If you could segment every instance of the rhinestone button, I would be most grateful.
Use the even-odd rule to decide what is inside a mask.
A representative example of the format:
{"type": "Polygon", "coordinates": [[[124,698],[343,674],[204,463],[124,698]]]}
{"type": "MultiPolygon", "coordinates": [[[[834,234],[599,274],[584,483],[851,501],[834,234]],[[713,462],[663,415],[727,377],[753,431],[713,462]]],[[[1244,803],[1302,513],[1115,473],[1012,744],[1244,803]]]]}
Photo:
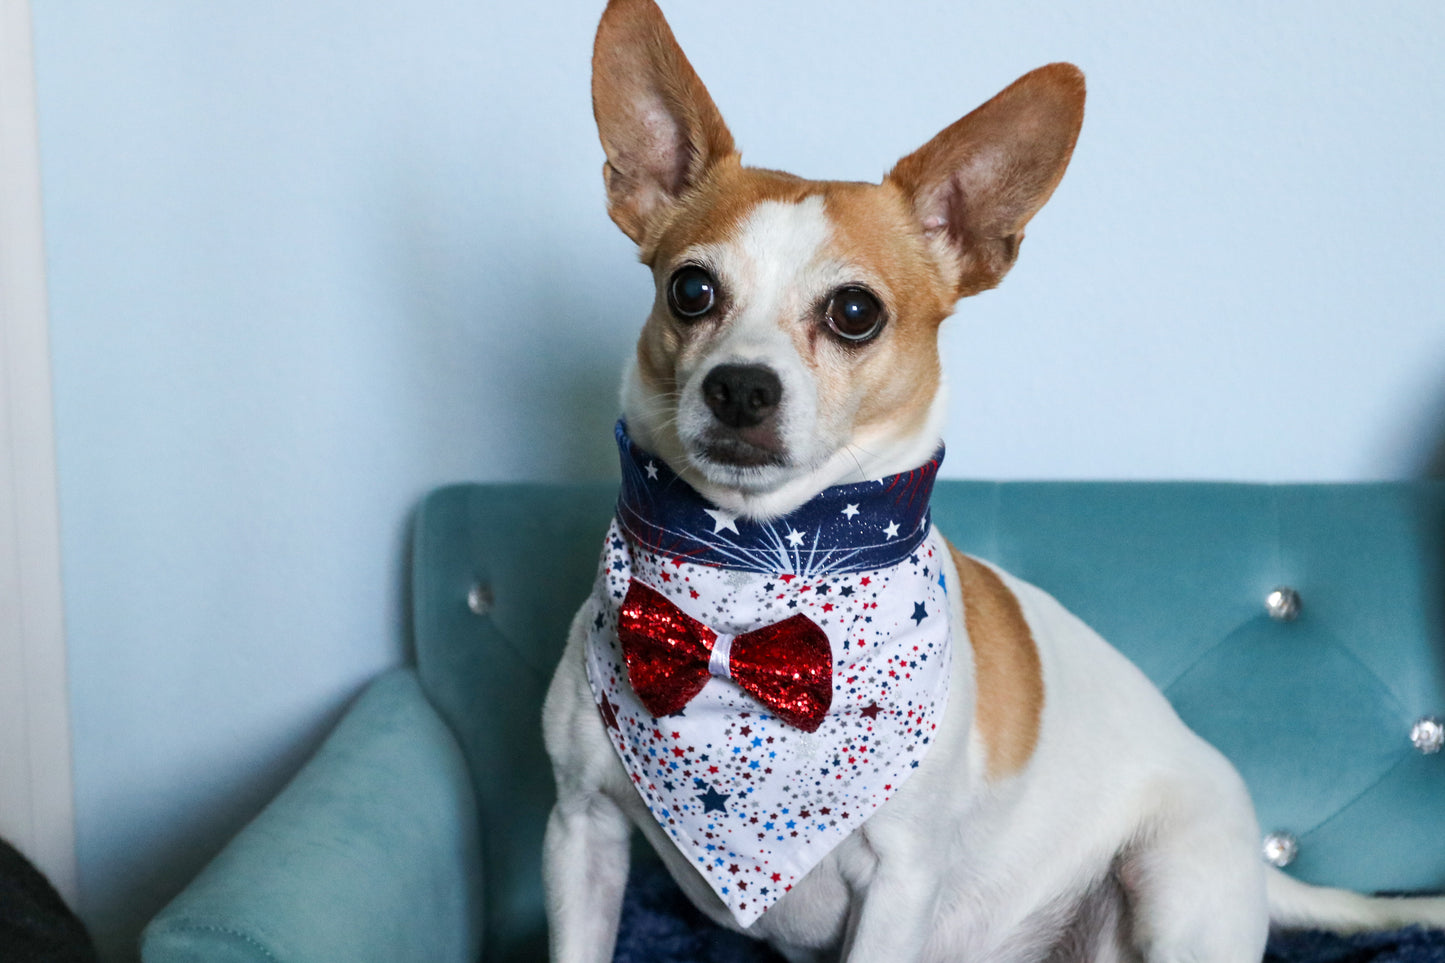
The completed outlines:
{"type": "Polygon", "coordinates": [[[1262,851],[1265,859],[1274,866],[1282,868],[1292,863],[1298,855],[1298,843],[1294,836],[1288,833],[1276,832],[1268,835],[1263,840],[1262,851]]]}
{"type": "Polygon", "coordinates": [[[1288,622],[1296,619],[1300,612],[1302,603],[1299,593],[1291,587],[1282,586],[1274,589],[1266,597],[1265,601],[1267,612],[1272,619],[1288,622]]]}
{"type": "Polygon", "coordinates": [[[467,599],[468,608],[477,615],[485,615],[491,608],[495,599],[489,586],[479,583],[472,587],[468,594],[467,599]]]}
{"type": "Polygon", "coordinates": [[[1445,725],[1437,717],[1426,717],[1417,721],[1411,729],[1411,740],[1414,746],[1423,754],[1433,754],[1441,751],[1445,744],[1445,725]]]}

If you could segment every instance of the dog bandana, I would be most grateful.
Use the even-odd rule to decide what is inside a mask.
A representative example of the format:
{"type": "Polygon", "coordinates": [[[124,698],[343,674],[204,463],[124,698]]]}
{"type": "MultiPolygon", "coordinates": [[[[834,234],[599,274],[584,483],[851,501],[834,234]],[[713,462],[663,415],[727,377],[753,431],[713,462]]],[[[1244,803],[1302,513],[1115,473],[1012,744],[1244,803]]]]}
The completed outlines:
{"type": "Polygon", "coordinates": [[[950,660],[948,614],[942,565],[944,542],[932,531],[928,502],[943,450],[917,469],[880,480],[830,488],[788,515],[758,523],[714,507],[660,461],[633,445],[618,422],[623,484],[587,612],[587,674],[610,740],[655,819],[743,925],[747,927],[898,790],[929,749],[946,707],[950,660]]]}

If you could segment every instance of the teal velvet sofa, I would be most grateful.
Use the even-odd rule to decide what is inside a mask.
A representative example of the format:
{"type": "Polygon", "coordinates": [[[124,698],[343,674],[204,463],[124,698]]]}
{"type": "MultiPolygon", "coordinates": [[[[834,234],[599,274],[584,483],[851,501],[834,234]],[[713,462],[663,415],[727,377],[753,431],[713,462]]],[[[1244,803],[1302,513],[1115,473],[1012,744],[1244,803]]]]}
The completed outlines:
{"type": "MultiPolygon", "coordinates": [[[[934,492],[934,521],[957,545],[1049,590],[1129,656],[1164,690],[1187,722],[1231,757],[1252,788],[1264,831],[1295,844],[1289,871],[1306,880],[1371,891],[1438,890],[1445,886],[1445,755],[1435,750],[1433,717],[1445,719],[1445,483],[1291,486],[1160,483],[999,483],[943,481],[934,492]]],[[[616,489],[597,486],[467,485],[436,490],[417,511],[411,572],[416,664],[378,677],[294,781],[147,927],[142,944],[146,963],[268,961],[272,963],[526,961],[546,959],[539,849],[553,790],[539,732],[540,705],[571,616],[589,589],[616,489]]]]}

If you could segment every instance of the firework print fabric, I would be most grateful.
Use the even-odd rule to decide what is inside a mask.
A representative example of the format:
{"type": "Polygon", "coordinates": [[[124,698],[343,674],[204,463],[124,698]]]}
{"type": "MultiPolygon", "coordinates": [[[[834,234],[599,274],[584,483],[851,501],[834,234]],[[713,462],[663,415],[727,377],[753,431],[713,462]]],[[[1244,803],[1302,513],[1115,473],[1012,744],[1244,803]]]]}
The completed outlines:
{"type": "Polygon", "coordinates": [[[718,508],[675,475],[664,463],[634,445],[627,436],[624,422],[618,421],[615,431],[620,453],[622,481],[617,518],[625,534],[635,545],[709,566],[760,572],[778,572],[806,576],[816,572],[844,573],[895,566],[912,554],[928,535],[930,496],[944,453],[941,447],[927,463],[913,470],[879,480],[829,488],[788,515],[757,523],[718,508]]]}
{"type": "Polygon", "coordinates": [[[895,792],[924,759],[946,708],[950,659],[947,597],[941,563],[945,544],[928,524],[927,504],[938,457],[923,468],[881,481],[830,489],[798,511],[764,526],[723,515],[663,466],[632,447],[619,426],[625,478],[630,464],[642,475],[625,482],[617,516],[609,530],[588,612],[587,667],[591,686],[612,743],[653,816],[744,927],[755,920],[895,792]],[[789,726],[724,677],[713,677],[679,713],[654,719],[632,691],[617,634],[618,610],[634,578],[662,594],[674,605],[715,632],[737,636],[803,613],[822,629],[830,642],[833,695],[830,711],[812,734],[789,726]],[[846,540],[858,519],[880,528],[875,543],[862,539],[851,549],[846,540]]]}

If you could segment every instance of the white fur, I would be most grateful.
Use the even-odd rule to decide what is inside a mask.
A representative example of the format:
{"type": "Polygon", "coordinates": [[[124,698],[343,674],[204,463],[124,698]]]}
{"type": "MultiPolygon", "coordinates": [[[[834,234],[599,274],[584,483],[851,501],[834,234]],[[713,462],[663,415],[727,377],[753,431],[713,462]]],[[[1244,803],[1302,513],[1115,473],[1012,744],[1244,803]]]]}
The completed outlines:
{"type": "MultiPolygon", "coordinates": [[[[1047,594],[1002,572],[1000,578],[1017,599],[1039,653],[1045,693],[1038,743],[1030,760],[1015,776],[989,778],[986,748],[974,726],[975,682],[958,575],[947,562],[954,658],[949,710],[929,756],[895,796],[748,930],[796,961],[841,957],[851,963],[966,960],[981,963],[1043,961],[1074,912],[1109,880],[1128,903],[1128,933],[1088,951],[1091,963],[1255,963],[1262,955],[1272,908],[1281,922],[1355,928],[1425,921],[1445,926],[1445,900],[1386,901],[1309,887],[1264,869],[1252,805],[1240,778],[1224,757],[1186,728],[1147,677],[1047,594]]],[[[681,380],[683,397],[675,431],[667,407],[629,373],[622,396],[633,435],[721,507],[755,516],[783,514],[831,484],[900,471],[923,463],[938,441],[941,391],[921,429],[903,438],[835,439],[818,430],[817,393],[785,327],[809,299],[867,268],[830,261],[827,222],[820,202],[760,205],[735,239],[690,252],[714,268],[737,300],[736,318],[681,380]],[[798,467],[750,479],[750,485],[695,458],[689,446],[709,417],[696,386],[713,365],[730,361],[767,362],[785,385],[784,437],[798,467]]],[[[640,827],[690,898],[718,924],[733,925],[726,910],[653,820],[609,742],[586,678],[580,614],[546,700],[543,725],[559,788],[546,839],[545,866],[555,962],[609,961],[626,874],[630,825],[640,827]]]]}
{"type": "Polygon", "coordinates": [[[821,424],[815,385],[787,330],[789,326],[805,322],[812,305],[836,287],[870,277],[869,267],[841,262],[827,246],[834,235],[820,195],[796,203],[760,202],[729,240],[687,248],[679,259],[709,265],[735,302],[732,317],[705,353],[677,371],[677,398],[654,398],[638,378],[634,360],[624,374],[622,401],[631,434],[642,447],[663,457],[679,474],[714,503],[746,517],[763,518],[786,513],[830,485],[879,478],[918,466],[932,454],[940,433],[945,401],[942,391],[933,400],[923,431],[903,437],[886,434],[843,439],[835,426],[821,424]],[[784,387],[779,426],[790,462],[785,466],[741,470],[709,461],[700,455],[702,441],[713,419],[700,391],[703,379],[718,364],[765,363],[777,373],[784,387]]]}
{"type": "Polygon", "coordinates": [[[818,261],[831,232],[819,197],[799,204],[761,203],[750,216],[733,242],[696,248],[692,256],[716,266],[719,279],[735,303],[731,318],[705,355],[676,373],[680,391],[677,407],[677,432],[688,454],[688,464],[706,483],[725,490],[743,485],[753,492],[773,490],[786,468],[752,469],[740,475],[733,467],[712,463],[699,455],[703,439],[715,419],[702,397],[701,385],[707,374],[720,364],[766,364],[778,374],[784,390],[777,420],[789,461],[808,460],[817,411],[815,391],[802,360],[780,321],[802,315],[808,308],[805,298],[812,288],[822,287],[818,261]]]}
{"type": "MultiPolygon", "coordinates": [[[[1383,900],[1309,886],[1270,870],[1268,893],[1253,810],[1243,783],[1223,756],[1188,730],[1142,673],[1042,590],[999,573],[1019,601],[1039,649],[1047,695],[1038,747],[1020,774],[994,783],[986,779],[985,750],[973,731],[974,671],[972,659],[955,657],[949,709],[935,746],[918,771],[875,815],[748,930],[795,960],[825,959],[839,950],[850,963],[909,961],[1021,961],[1042,959],[1049,939],[1086,891],[1113,872],[1122,879],[1133,915],[1132,943],[1119,958],[1106,943],[1097,959],[1249,963],[1261,958],[1273,904],[1278,922],[1349,929],[1445,922],[1445,899],[1383,900]]],[[[583,671],[584,627],[575,624],[544,709],[546,740],[558,774],[559,800],[547,837],[549,897],[555,939],[553,960],[575,963],[609,960],[626,871],[628,823],[640,826],[689,898],[721,926],[735,926],[725,908],[655,823],[608,742],[583,671]]],[[[947,565],[956,655],[968,652],[958,578],[947,565]]]]}
{"type": "MultiPolygon", "coordinates": [[[[974,684],[972,659],[955,657],[950,706],[939,739],[919,770],[875,816],[749,929],[796,960],[813,959],[841,949],[847,961],[1031,960],[1084,893],[1125,861],[1140,874],[1135,906],[1159,907],[1136,927],[1153,960],[1243,961],[1259,959],[1268,923],[1254,817],[1242,784],[1224,758],[1182,726],[1165,700],[1138,670],[1042,591],[1001,574],[1016,595],[1038,642],[1047,692],[1040,740],[1032,761],[1018,776],[992,784],[985,776],[985,748],[973,733],[974,684]]],[[[611,940],[568,942],[568,904],[581,919],[612,919],[625,875],[615,868],[627,855],[616,828],[629,820],[642,828],[689,897],[719,924],[733,925],[726,910],[653,822],[607,740],[582,669],[583,634],[576,626],[544,711],[547,743],[559,773],[559,814],[587,810],[590,817],[574,828],[556,815],[547,837],[558,961],[609,960],[611,940]],[[577,867],[605,865],[607,874],[578,874],[577,867]],[[574,833],[597,834],[591,846],[579,846],[574,833]],[[610,856],[598,857],[604,839],[610,856]]],[[[947,571],[956,654],[968,652],[959,583],[950,563],[947,571]]]]}

